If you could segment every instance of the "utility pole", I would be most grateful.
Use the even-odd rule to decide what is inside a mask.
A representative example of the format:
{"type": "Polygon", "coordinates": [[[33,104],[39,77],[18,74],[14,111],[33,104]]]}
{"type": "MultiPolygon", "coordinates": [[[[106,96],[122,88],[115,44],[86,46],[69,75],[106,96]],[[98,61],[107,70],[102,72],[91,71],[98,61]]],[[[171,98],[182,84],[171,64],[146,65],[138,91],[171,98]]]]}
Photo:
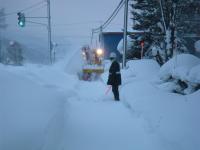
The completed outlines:
{"type": "Polygon", "coordinates": [[[100,48],[103,48],[103,27],[101,25],[100,29],[99,40],[100,44],[100,48]]]}
{"type": "Polygon", "coordinates": [[[123,42],[123,57],[122,64],[122,68],[125,68],[126,66],[126,57],[127,43],[127,32],[128,18],[128,0],[125,0],[124,13],[124,27],[123,42]]]}
{"type": "MultiPolygon", "coordinates": [[[[0,31],[0,64],[2,61],[2,39],[3,41],[1,34],[1,28],[0,31]]],[[[1,16],[0,15],[0,17],[1,17],[1,16]]],[[[1,24],[0,23],[0,25],[1,25],[1,24]]]]}
{"type": "Polygon", "coordinates": [[[50,2],[50,0],[47,0],[47,12],[48,24],[47,29],[48,27],[48,46],[49,52],[50,56],[49,54],[50,58],[50,64],[52,64],[52,45],[51,30],[51,10],[50,5],[51,7],[50,2]]]}
{"type": "Polygon", "coordinates": [[[91,39],[90,43],[91,49],[93,46],[93,42],[94,30],[92,29],[91,39]]]}

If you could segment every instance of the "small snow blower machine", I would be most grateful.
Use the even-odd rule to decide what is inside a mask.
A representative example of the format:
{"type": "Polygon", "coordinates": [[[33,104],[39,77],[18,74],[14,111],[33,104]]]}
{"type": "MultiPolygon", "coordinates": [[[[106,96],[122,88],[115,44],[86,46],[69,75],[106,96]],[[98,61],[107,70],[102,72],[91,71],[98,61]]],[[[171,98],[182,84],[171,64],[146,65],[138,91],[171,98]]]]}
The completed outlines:
{"type": "Polygon", "coordinates": [[[82,46],[82,55],[84,62],[82,69],[82,80],[89,81],[93,81],[98,79],[100,75],[104,72],[104,65],[103,63],[104,53],[103,49],[97,48],[99,49],[92,49],[88,46],[84,46],[83,48],[82,46]]]}

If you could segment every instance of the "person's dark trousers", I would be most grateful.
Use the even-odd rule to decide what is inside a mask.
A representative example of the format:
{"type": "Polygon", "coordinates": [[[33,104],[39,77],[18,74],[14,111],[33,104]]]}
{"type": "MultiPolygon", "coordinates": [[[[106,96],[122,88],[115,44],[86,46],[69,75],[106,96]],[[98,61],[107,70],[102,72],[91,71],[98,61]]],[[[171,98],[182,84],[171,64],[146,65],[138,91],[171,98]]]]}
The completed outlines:
{"type": "Polygon", "coordinates": [[[118,85],[112,85],[112,91],[114,95],[115,100],[118,101],[119,101],[119,94],[118,85]]]}

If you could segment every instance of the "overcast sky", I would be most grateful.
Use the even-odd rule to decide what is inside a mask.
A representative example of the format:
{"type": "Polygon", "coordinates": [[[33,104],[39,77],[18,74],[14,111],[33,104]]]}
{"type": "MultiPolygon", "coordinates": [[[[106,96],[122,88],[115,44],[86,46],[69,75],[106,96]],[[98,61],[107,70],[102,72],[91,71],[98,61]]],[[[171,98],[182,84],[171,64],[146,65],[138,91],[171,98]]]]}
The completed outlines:
{"type": "MultiPolygon", "coordinates": [[[[114,9],[116,8],[120,0],[51,0],[52,29],[53,41],[59,43],[57,44],[63,45],[72,43],[73,44],[77,43],[81,45],[90,41],[91,29],[97,27],[109,17],[114,9]]],[[[17,15],[13,15],[9,16],[6,19],[9,26],[4,34],[14,39],[16,38],[24,43],[28,44],[32,42],[33,44],[38,42],[41,46],[45,43],[40,41],[47,39],[47,31],[45,26],[36,25],[28,23],[27,22],[26,27],[22,28],[18,27],[17,22],[17,15]]],[[[21,10],[39,2],[43,3],[36,7],[24,11],[26,17],[33,16],[46,16],[46,5],[45,0],[0,0],[0,6],[6,8],[6,13],[15,12],[21,10]]],[[[123,27],[123,8],[107,30],[112,31],[121,31],[123,27]]],[[[45,22],[45,20],[36,20],[31,19],[31,21],[41,22],[45,22]]]]}

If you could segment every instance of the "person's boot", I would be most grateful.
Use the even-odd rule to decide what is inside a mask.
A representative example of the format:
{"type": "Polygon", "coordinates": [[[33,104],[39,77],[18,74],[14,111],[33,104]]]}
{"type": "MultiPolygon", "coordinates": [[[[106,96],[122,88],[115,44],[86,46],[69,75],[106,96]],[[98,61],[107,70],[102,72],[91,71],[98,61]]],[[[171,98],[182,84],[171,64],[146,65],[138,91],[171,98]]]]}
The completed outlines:
{"type": "Polygon", "coordinates": [[[119,97],[115,97],[115,101],[120,101],[119,97]]]}

